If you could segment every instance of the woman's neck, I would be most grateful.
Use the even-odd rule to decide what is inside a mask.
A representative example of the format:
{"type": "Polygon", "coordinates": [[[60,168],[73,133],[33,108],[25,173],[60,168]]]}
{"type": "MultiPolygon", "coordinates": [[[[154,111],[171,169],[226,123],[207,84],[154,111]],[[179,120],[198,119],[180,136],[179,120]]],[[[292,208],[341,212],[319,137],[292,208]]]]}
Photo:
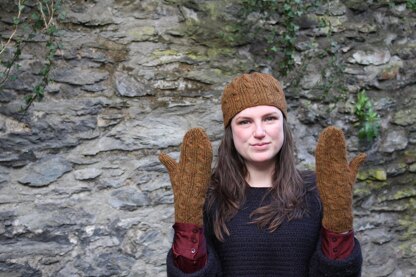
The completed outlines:
{"type": "Polygon", "coordinates": [[[246,180],[250,187],[271,187],[272,185],[272,178],[274,171],[274,162],[273,164],[266,166],[265,165],[257,166],[250,164],[246,164],[247,169],[248,173],[246,177],[246,180]]]}

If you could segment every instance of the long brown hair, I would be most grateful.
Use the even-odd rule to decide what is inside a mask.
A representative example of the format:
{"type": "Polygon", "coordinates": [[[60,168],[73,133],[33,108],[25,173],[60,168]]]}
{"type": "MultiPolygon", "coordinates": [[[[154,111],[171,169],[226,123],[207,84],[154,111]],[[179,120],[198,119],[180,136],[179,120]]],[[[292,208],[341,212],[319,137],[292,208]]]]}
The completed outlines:
{"type": "MultiPolygon", "coordinates": [[[[271,202],[267,205],[262,206],[253,211],[251,215],[253,223],[272,232],[276,230],[284,220],[291,220],[296,218],[300,218],[306,213],[306,203],[305,199],[306,191],[301,174],[296,168],[295,164],[294,147],[294,140],[285,118],[283,122],[283,127],[285,138],[281,149],[275,159],[275,168],[272,180],[272,185],[268,192],[271,197],[271,202]]],[[[207,213],[212,221],[214,233],[217,238],[222,241],[225,235],[230,235],[229,231],[226,224],[238,211],[245,201],[245,196],[248,185],[245,179],[247,171],[244,160],[237,151],[234,145],[232,132],[230,124],[225,129],[224,136],[219,147],[217,164],[214,169],[210,186],[208,190],[207,199],[207,213]]]]}

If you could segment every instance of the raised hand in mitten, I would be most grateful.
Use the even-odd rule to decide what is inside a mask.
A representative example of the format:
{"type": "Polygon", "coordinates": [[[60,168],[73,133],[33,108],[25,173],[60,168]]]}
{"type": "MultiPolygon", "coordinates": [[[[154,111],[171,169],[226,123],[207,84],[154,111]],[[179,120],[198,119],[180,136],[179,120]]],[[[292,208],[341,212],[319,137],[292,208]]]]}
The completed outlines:
{"type": "Polygon", "coordinates": [[[325,129],[321,134],[318,141],[315,154],[316,162],[316,167],[317,185],[323,206],[323,217],[322,224],[328,230],[335,232],[340,233],[352,230],[353,226],[352,197],[353,193],[353,186],[355,182],[358,169],[366,158],[366,154],[362,153],[358,154],[349,164],[347,158],[346,145],[343,132],[335,127],[331,126],[325,129]]]}
{"type": "Polygon", "coordinates": [[[179,163],[166,154],[162,152],[159,157],[160,160],[168,170],[173,190],[174,197],[175,219],[175,223],[189,223],[202,226],[203,222],[203,208],[206,194],[211,175],[212,149],[211,144],[204,130],[200,128],[195,128],[189,130],[185,135],[182,143],[179,163]]]}

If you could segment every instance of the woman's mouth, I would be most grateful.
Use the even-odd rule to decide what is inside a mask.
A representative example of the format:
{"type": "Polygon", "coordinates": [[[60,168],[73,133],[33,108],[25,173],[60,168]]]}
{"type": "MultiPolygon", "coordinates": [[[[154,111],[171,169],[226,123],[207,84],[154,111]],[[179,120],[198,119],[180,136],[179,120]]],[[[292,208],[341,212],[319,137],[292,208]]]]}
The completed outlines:
{"type": "Polygon", "coordinates": [[[269,142],[261,142],[263,143],[259,143],[251,144],[252,147],[257,150],[262,150],[267,149],[269,144],[271,143],[269,142]]]}

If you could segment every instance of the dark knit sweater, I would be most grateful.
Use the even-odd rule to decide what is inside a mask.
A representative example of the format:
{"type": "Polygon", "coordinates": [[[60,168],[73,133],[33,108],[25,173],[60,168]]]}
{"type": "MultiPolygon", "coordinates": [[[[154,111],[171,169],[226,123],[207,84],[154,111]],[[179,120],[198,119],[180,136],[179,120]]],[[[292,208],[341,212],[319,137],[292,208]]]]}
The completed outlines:
{"type": "Polygon", "coordinates": [[[209,222],[205,223],[207,227],[205,231],[208,247],[208,261],[206,266],[200,271],[190,274],[185,274],[174,266],[171,250],[167,259],[167,268],[168,276],[237,276],[241,277],[248,276],[292,276],[296,277],[309,276],[360,276],[362,260],[360,245],[355,240],[355,247],[350,257],[344,260],[330,260],[322,254],[320,242],[321,217],[322,211],[316,190],[308,193],[307,198],[307,203],[310,214],[299,220],[286,221],[275,231],[271,233],[266,230],[259,229],[256,224],[250,224],[250,213],[260,206],[263,197],[267,190],[266,188],[249,188],[247,192],[247,199],[243,206],[233,219],[227,225],[231,235],[225,238],[224,242],[218,241],[213,235],[209,222]]]}

